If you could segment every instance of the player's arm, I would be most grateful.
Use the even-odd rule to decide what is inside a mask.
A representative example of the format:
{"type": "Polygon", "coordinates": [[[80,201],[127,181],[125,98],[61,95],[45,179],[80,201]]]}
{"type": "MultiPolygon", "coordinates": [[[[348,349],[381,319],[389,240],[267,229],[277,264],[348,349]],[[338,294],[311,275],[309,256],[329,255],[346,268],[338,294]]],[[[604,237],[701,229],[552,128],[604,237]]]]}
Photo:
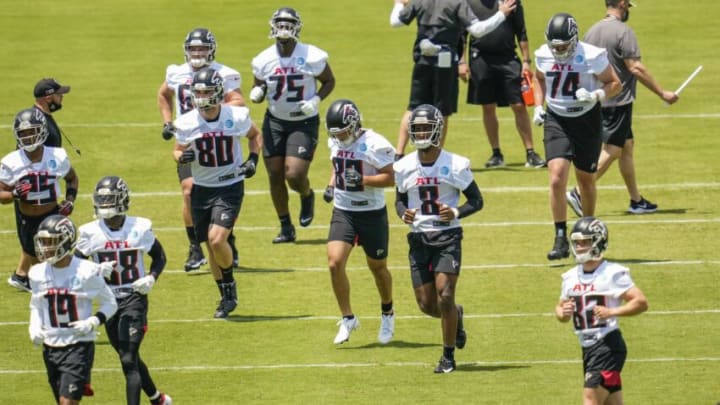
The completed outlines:
{"type": "Polygon", "coordinates": [[[485,20],[476,20],[469,26],[465,28],[471,35],[477,38],[483,37],[491,32],[501,25],[505,21],[507,17],[516,7],[515,0],[503,0],[499,2],[498,11],[491,17],[485,20]]]}
{"type": "Polygon", "coordinates": [[[400,13],[410,0],[394,0],[394,5],[390,15],[389,21],[391,26],[396,28],[406,25],[399,18],[400,13]]]}
{"type": "Polygon", "coordinates": [[[238,88],[227,92],[224,96],[224,103],[229,105],[236,106],[246,106],[242,91],[238,88]]]}
{"type": "Polygon", "coordinates": [[[333,90],[335,86],[335,78],[329,63],[326,63],[326,65],[322,72],[316,78],[321,84],[321,85],[316,94],[322,100],[326,98],[333,90]]]}
{"type": "Polygon", "coordinates": [[[78,189],[79,185],[79,180],[74,168],[71,167],[67,174],[65,175],[64,179],[66,183],[66,194],[65,201],[74,202],[77,196],[78,189]]]}
{"type": "Polygon", "coordinates": [[[182,145],[176,142],[174,146],[173,152],[173,156],[174,160],[178,163],[184,163],[180,161],[183,160],[183,153],[187,150],[191,150],[188,145],[182,145]]]}
{"type": "Polygon", "coordinates": [[[470,184],[466,189],[462,191],[464,196],[466,197],[466,202],[461,206],[457,207],[456,219],[463,218],[468,216],[482,209],[484,205],[484,201],[478,186],[474,180],[470,184]]]}
{"type": "Polygon", "coordinates": [[[98,310],[95,315],[100,320],[100,324],[104,324],[106,320],[112,317],[117,310],[118,306],[116,299],[111,289],[106,285],[104,280],[101,275],[96,276],[102,281],[102,288],[97,296],[98,304],[98,310]]]}
{"type": "Polygon", "coordinates": [[[362,184],[366,186],[377,187],[389,187],[394,185],[394,177],[393,164],[391,163],[378,170],[378,174],[373,175],[363,176],[362,184]]]}
{"type": "Polygon", "coordinates": [[[667,103],[672,104],[676,102],[679,98],[679,96],[673,92],[664,90],[660,84],[655,79],[645,65],[641,62],[639,58],[625,58],[624,62],[629,71],[636,77],[638,81],[644,85],[648,89],[654,93],[667,103]]]}
{"type": "Polygon", "coordinates": [[[536,69],[536,71],[533,77],[534,87],[535,106],[542,106],[544,105],[546,89],[546,82],[544,73],[541,71],[536,69]]]}
{"type": "Polygon", "coordinates": [[[172,109],[173,100],[175,95],[173,90],[168,86],[165,80],[160,87],[158,91],[157,98],[157,102],[158,106],[163,122],[163,123],[172,122],[172,115],[173,107],[172,109]]]}
{"type": "Polygon", "coordinates": [[[619,94],[622,89],[622,85],[614,69],[611,64],[608,64],[604,70],[599,74],[595,75],[603,84],[602,90],[604,93],[604,97],[599,97],[601,101],[605,99],[611,98],[619,94]]]}
{"type": "Polygon", "coordinates": [[[600,319],[607,319],[613,317],[638,315],[637,314],[647,311],[648,307],[647,299],[641,290],[634,285],[621,295],[622,300],[626,302],[622,305],[614,308],[603,306],[596,306],[593,311],[595,316],[600,319]]]}
{"type": "Polygon", "coordinates": [[[156,238],[148,254],[151,258],[150,271],[150,275],[152,275],[156,280],[162,272],[167,263],[167,259],[163,248],[161,244],[157,238],[156,238]]]}
{"type": "Polygon", "coordinates": [[[567,322],[570,320],[575,309],[574,300],[570,299],[565,299],[561,298],[558,302],[555,308],[555,314],[558,321],[563,322],[567,322]]]}
{"type": "Polygon", "coordinates": [[[15,198],[15,193],[14,195],[13,191],[15,188],[8,185],[2,182],[0,182],[0,203],[5,204],[11,203],[15,198]]]}
{"type": "Polygon", "coordinates": [[[263,139],[261,135],[261,132],[254,122],[253,122],[250,129],[246,135],[248,139],[249,153],[252,154],[258,155],[262,149],[263,145],[263,139]]]}

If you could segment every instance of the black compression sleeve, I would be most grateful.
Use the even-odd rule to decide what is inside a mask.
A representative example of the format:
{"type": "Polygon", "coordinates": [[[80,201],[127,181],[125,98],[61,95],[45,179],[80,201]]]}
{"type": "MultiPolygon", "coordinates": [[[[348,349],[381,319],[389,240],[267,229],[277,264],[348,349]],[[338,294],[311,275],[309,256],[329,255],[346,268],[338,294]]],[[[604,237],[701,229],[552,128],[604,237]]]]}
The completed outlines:
{"type": "Polygon", "coordinates": [[[478,211],[482,208],[484,204],[482,196],[480,191],[475,181],[473,181],[463,192],[463,193],[467,200],[466,203],[459,207],[458,208],[459,215],[458,218],[462,218],[470,215],[478,211]]]}
{"type": "Polygon", "coordinates": [[[403,216],[408,207],[408,197],[407,193],[402,193],[396,190],[396,199],[395,206],[398,217],[402,219],[403,216]]]}
{"type": "Polygon", "coordinates": [[[164,268],[167,262],[166,256],[163,248],[159,241],[156,238],[149,252],[148,253],[152,260],[150,267],[150,271],[155,277],[157,279],[164,268]]]}

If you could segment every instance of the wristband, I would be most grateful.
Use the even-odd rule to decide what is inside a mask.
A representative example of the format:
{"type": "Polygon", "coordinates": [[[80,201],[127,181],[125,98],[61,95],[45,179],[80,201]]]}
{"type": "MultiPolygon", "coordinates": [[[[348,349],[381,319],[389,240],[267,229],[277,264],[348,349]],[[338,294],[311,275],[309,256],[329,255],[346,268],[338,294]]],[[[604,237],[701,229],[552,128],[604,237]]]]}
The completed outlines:
{"type": "Polygon", "coordinates": [[[251,153],[248,155],[248,159],[253,161],[253,162],[257,167],[259,157],[257,153],[251,153]]]}
{"type": "Polygon", "coordinates": [[[71,202],[75,200],[77,196],[78,190],[75,188],[67,188],[66,193],[66,200],[71,201],[71,202]]]}
{"type": "Polygon", "coordinates": [[[460,214],[459,215],[459,210],[457,208],[453,207],[451,209],[452,213],[453,212],[455,219],[458,219],[460,214]]]}

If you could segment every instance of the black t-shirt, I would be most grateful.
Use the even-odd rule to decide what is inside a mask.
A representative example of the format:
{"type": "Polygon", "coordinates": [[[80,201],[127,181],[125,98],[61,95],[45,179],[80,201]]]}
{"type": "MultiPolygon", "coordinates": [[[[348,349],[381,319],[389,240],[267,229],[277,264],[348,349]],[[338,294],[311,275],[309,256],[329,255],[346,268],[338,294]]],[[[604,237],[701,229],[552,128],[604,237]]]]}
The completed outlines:
{"type": "Polygon", "coordinates": [[[47,124],[48,136],[44,144],[45,146],[56,147],[62,147],[62,141],[61,132],[57,124],[52,115],[43,111],[36,106],[32,107],[43,113],[45,117],[47,124]]]}
{"type": "MultiPolygon", "coordinates": [[[[517,7],[497,29],[480,38],[470,37],[470,48],[484,54],[510,56],[515,56],[516,42],[528,41],[524,17],[524,12],[521,0],[517,0],[517,7]]],[[[466,0],[470,7],[480,20],[485,20],[493,16],[498,10],[498,0],[466,0]]]]}

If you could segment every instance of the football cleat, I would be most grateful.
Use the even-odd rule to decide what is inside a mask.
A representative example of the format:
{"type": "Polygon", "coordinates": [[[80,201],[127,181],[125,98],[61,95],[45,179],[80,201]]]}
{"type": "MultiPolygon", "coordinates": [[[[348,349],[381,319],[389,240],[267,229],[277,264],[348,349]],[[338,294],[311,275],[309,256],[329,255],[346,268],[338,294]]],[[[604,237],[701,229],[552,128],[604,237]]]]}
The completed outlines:
{"type": "Polygon", "coordinates": [[[566,192],[566,198],[567,202],[570,207],[578,217],[583,217],[581,197],[577,190],[577,188],[573,188],[572,190],[566,192]]]}
{"type": "Polygon", "coordinates": [[[381,314],[381,324],[380,329],[378,335],[378,341],[382,344],[386,344],[390,342],[394,334],[395,318],[394,312],[390,314],[381,314]]]}
{"type": "Polygon", "coordinates": [[[300,226],[305,227],[309,226],[312,222],[314,218],[314,202],[315,198],[314,191],[311,190],[311,194],[306,197],[301,197],[301,208],[299,220],[300,226]]]}
{"type": "Polygon", "coordinates": [[[525,167],[538,168],[542,168],[547,166],[547,165],[546,161],[541,158],[536,152],[532,151],[527,153],[527,157],[525,165],[525,167]]]}
{"type": "Polygon", "coordinates": [[[172,398],[168,395],[164,393],[161,393],[159,398],[155,399],[156,400],[151,400],[151,404],[154,405],[171,405],[174,403],[173,402],[172,398]]]}
{"type": "Polygon", "coordinates": [[[493,154],[490,158],[485,164],[486,169],[487,168],[493,168],[504,167],[505,165],[504,158],[502,154],[498,155],[493,154]]]}
{"type": "Polygon", "coordinates": [[[189,272],[194,270],[198,270],[201,266],[207,263],[201,248],[199,245],[190,245],[188,257],[184,267],[185,272],[189,272]]]}
{"type": "Polygon", "coordinates": [[[336,336],[333,343],[336,344],[341,344],[349,340],[349,337],[352,331],[360,327],[360,323],[357,317],[350,318],[352,319],[343,318],[339,321],[337,323],[340,327],[336,336]]]}
{"type": "Polygon", "coordinates": [[[556,236],[552,250],[547,254],[548,260],[558,260],[569,257],[570,251],[569,244],[566,237],[562,236],[556,236]]]}
{"type": "Polygon", "coordinates": [[[29,283],[29,278],[21,276],[15,273],[13,273],[7,280],[8,284],[13,287],[23,291],[30,292],[31,290],[29,283]]]}
{"type": "Polygon", "coordinates": [[[290,243],[296,241],[296,235],[294,225],[290,225],[286,227],[282,227],[281,232],[274,238],[272,242],[273,244],[286,243],[290,243]]]}
{"type": "Polygon", "coordinates": [[[440,358],[439,362],[434,371],[435,374],[449,373],[454,371],[456,367],[456,363],[454,359],[447,359],[444,355],[440,358]]]}
{"type": "Polygon", "coordinates": [[[230,312],[234,311],[237,306],[238,301],[237,292],[237,285],[235,281],[228,283],[221,283],[220,285],[222,292],[222,297],[214,315],[214,318],[223,319],[228,317],[230,312]]]}
{"type": "Polygon", "coordinates": [[[457,323],[456,342],[455,346],[459,349],[463,349],[465,347],[467,340],[467,336],[466,332],[464,328],[463,319],[463,315],[464,313],[462,305],[457,305],[458,318],[457,323]]]}
{"type": "Polygon", "coordinates": [[[649,201],[642,197],[641,197],[640,201],[636,202],[630,199],[630,204],[628,210],[629,213],[636,214],[653,213],[657,211],[658,206],[649,201]]]}

